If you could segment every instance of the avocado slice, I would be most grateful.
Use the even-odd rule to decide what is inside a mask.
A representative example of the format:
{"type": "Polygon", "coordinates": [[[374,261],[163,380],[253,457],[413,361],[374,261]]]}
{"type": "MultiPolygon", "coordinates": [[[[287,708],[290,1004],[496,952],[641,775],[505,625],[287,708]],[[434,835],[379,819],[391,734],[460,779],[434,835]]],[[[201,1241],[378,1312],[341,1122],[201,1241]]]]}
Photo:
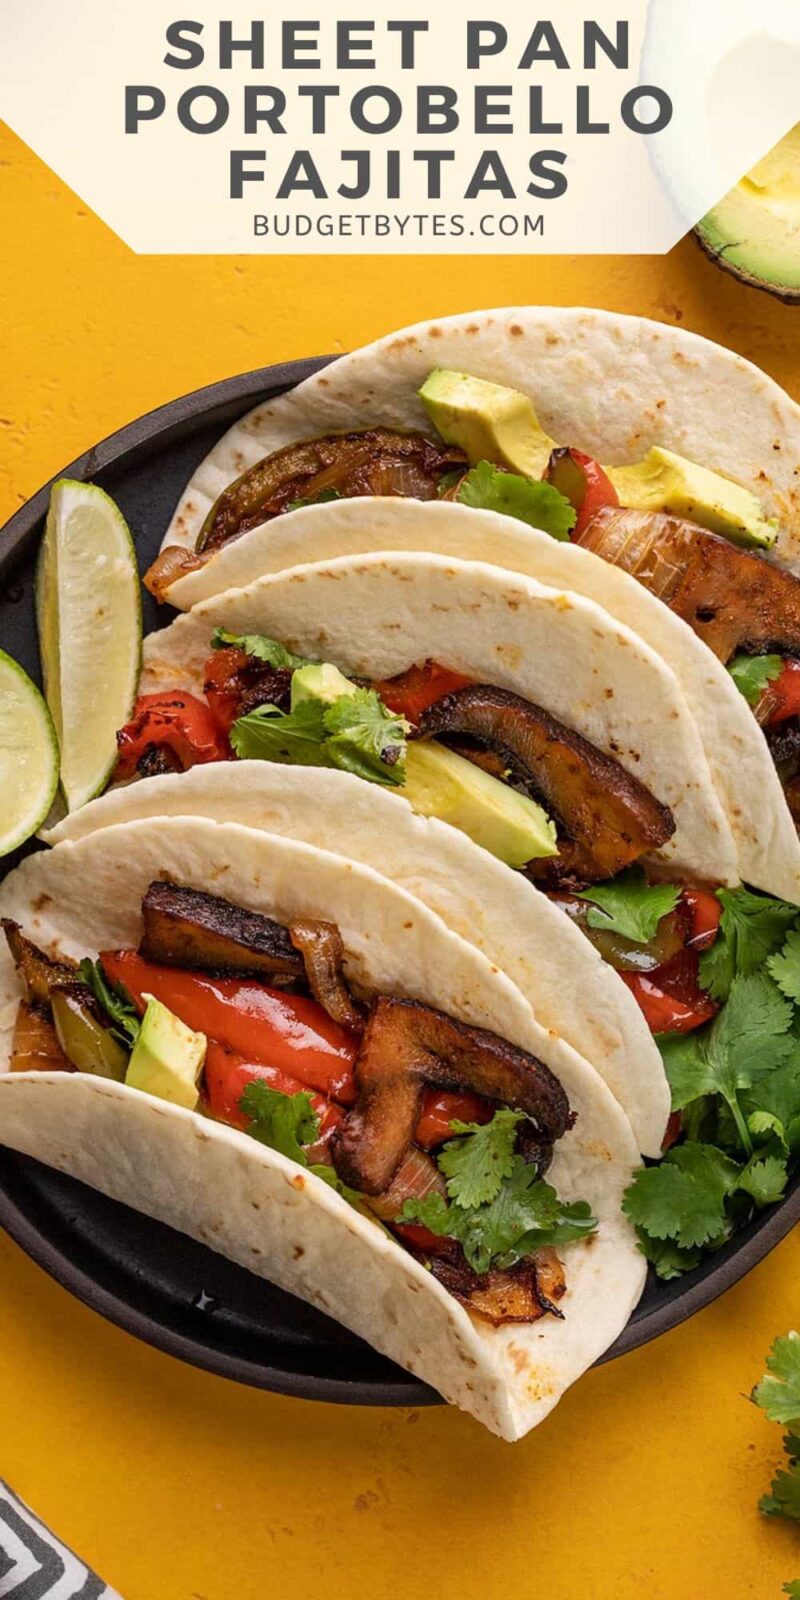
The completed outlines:
{"type": "Polygon", "coordinates": [[[474,841],[511,867],[519,868],[532,859],[558,856],[555,827],[541,806],[450,749],[434,741],[413,741],[408,745],[405,784],[402,791],[414,810],[423,815],[435,817],[463,831],[474,841]]]}
{"type": "MultiPolygon", "coordinates": [[[[401,792],[418,814],[433,816],[460,829],[502,861],[517,868],[532,859],[558,855],[555,827],[541,806],[436,741],[413,741],[406,746],[406,778],[401,792]]],[[[291,709],[308,699],[328,703],[355,692],[356,686],[331,663],[310,664],[293,672],[291,709]]]]}
{"type": "MultiPolygon", "coordinates": [[[[446,442],[460,446],[474,463],[485,459],[499,463],[530,479],[542,478],[556,443],[541,428],[532,401],[525,394],[457,372],[435,369],[418,392],[434,424],[446,442]]],[[[615,487],[622,506],[643,511],[667,512],[684,517],[739,544],[764,549],[772,548],[778,536],[778,521],[765,518],[756,496],[739,484],[662,447],[653,446],[641,462],[628,466],[603,468],[615,487]]]]}
{"type": "Polygon", "coordinates": [[[604,469],[615,487],[622,506],[643,511],[667,512],[690,520],[741,545],[769,549],[775,544],[778,531],[777,520],[764,518],[757,497],[739,484],[662,447],[653,446],[641,461],[633,465],[604,469]]]}
{"type": "Polygon", "coordinates": [[[344,696],[354,695],[356,686],[332,663],[311,663],[296,669],[293,673],[291,683],[291,710],[295,711],[300,703],[311,701],[322,702],[327,705],[344,696]]]}
{"type": "Polygon", "coordinates": [[[458,372],[436,369],[427,378],[418,394],[431,420],[445,442],[461,447],[473,466],[484,460],[509,467],[527,478],[541,479],[556,443],[541,429],[531,398],[520,392],[458,372]]]}
{"type": "Polygon", "coordinates": [[[699,223],[695,231],[700,244],[716,263],[747,283],[765,290],[788,302],[800,302],[800,126],[799,122],[699,223]]]}
{"type": "Polygon", "coordinates": [[[198,1084],[205,1060],[207,1045],[206,1036],[189,1028],[162,1003],[152,996],[144,995],[147,1005],[138,1036],[129,1060],[125,1081],[127,1085],[190,1110],[196,1109],[199,1097],[198,1084]]]}

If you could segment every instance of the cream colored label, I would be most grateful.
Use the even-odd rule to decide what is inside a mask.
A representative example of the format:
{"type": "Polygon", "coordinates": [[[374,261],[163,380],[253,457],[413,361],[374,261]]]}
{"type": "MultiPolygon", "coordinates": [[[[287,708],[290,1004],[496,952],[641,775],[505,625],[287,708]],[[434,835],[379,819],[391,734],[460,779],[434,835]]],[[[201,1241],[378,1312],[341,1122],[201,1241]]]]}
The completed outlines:
{"type": "Polygon", "coordinates": [[[424,6],[417,0],[321,0],[250,7],[197,0],[125,0],[7,0],[0,16],[0,115],[135,251],[161,253],[645,253],[666,251],[797,119],[796,85],[800,74],[800,4],[786,0],[584,0],[540,9],[518,0],[424,6]]]}

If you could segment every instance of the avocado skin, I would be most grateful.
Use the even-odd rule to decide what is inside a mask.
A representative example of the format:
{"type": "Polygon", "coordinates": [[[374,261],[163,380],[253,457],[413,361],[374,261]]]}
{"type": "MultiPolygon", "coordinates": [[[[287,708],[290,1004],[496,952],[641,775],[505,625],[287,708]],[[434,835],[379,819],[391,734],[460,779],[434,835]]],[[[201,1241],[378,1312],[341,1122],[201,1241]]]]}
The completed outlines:
{"type": "Polygon", "coordinates": [[[724,251],[730,248],[729,244],[715,245],[704,232],[702,223],[698,223],[693,231],[694,237],[702,252],[717,266],[747,286],[766,293],[786,304],[795,305],[800,304],[800,285],[795,288],[784,286],[766,279],[729,260],[724,251]]]}
{"type": "Polygon", "coordinates": [[[749,286],[758,288],[787,304],[800,303],[800,123],[796,124],[698,223],[694,232],[702,249],[714,263],[749,286]]]}

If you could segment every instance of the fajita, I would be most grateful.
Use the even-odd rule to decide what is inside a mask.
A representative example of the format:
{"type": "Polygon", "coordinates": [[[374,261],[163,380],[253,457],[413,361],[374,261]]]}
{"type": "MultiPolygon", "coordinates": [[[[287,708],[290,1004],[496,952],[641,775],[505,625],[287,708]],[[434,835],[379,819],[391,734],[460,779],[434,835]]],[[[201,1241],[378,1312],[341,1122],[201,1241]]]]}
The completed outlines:
{"type": "Polygon", "coordinates": [[[368,869],[307,845],[235,825],[181,817],[139,821],[105,829],[31,857],[6,879],[0,894],[4,940],[0,955],[0,1124],[3,1141],[206,1243],[328,1312],[506,1438],[518,1438],[547,1414],[565,1388],[618,1336],[641,1292],[646,1267],[620,1203],[638,1159],[628,1120],[590,1065],[537,1021],[516,986],[412,896],[368,869]]]}
{"type": "Polygon", "coordinates": [[[177,511],[151,579],[155,591],[183,607],[284,565],[382,547],[382,534],[364,543],[365,522],[353,517],[354,543],[332,549],[333,520],[293,522],[284,513],[339,497],[395,496],[397,523],[376,507],[390,547],[425,548],[512,564],[531,575],[579,589],[633,627],[673,665],[698,720],[712,773],[738,843],[743,878],[769,892],[796,900],[800,894],[800,577],[800,411],[751,364],[682,330],[594,311],[520,308],[474,314],[408,329],[348,356],[234,426],[198,470],[177,511]],[[511,530],[505,550],[502,534],[465,526],[461,544],[447,520],[403,518],[403,502],[441,497],[474,508],[504,511],[511,530]],[[519,539],[524,525],[563,544],[558,555],[519,539]]]}

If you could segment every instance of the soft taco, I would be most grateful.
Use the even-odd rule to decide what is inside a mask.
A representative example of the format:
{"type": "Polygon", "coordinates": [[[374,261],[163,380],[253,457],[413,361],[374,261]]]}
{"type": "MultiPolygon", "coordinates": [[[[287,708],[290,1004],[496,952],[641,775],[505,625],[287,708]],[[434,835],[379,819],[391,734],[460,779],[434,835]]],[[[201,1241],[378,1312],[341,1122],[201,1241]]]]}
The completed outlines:
{"type": "MultiPolygon", "coordinates": [[[[589,1061],[600,1064],[601,1074],[628,1116],[643,1153],[659,1154],[670,1110],[668,1088],[661,1061],[639,1006],[595,947],[547,896],[453,826],[416,814],[401,793],[340,770],[277,764],[271,761],[245,760],[210,766],[206,764],[113,787],[103,797],[67,816],[45,836],[50,843],[81,838],[101,828],[145,817],[194,816],[239,823],[310,843],[373,868],[418,898],[511,979],[531,1005],[541,1025],[559,1035],[589,1061]]],[[[610,943],[598,932],[601,948],[610,943]]]]}
{"type": "Polygon", "coordinates": [[[619,1335],[641,1293],[646,1266],[620,1204],[638,1157],[629,1122],[595,1071],[555,1034],[541,1027],[515,985],[420,902],[370,869],[295,840],[199,818],[167,817],[109,827],[28,858],[0,889],[0,1126],[2,1141],[187,1234],[326,1311],[507,1439],[517,1439],[545,1416],[568,1385],[619,1335]]]}
{"type": "MultiPolygon", "coordinates": [[[[251,773],[260,762],[285,763],[308,771],[307,802],[322,817],[327,798],[318,768],[350,771],[366,791],[392,790],[405,814],[396,834],[385,810],[365,799],[347,842],[347,817],[320,822],[334,848],[399,877],[518,981],[541,1019],[583,1046],[632,1117],[645,1154],[659,1153],[669,1106],[663,1068],[655,1044],[611,996],[615,967],[655,1033],[707,1021],[716,1008],[697,987],[698,952],[718,925],[720,909],[713,888],[738,883],[736,848],[708,772],[699,735],[674,676],[661,658],[591,601],[482,564],[400,552],[296,569],[204,603],[146,641],[141,693],[131,722],[120,732],[120,780],[152,777],[152,805],[159,810],[158,785],[177,767],[207,767],[208,779],[190,810],[207,805],[219,816],[232,792],[232,815],[252,823],[263,799],[268,826],[275,802],[251,773]],[[608,962],[602,1012],[593,1017],[582,985],[588,964],[558,939],[558,920],[571,919],[608,962]],[[469,850],[451,840],[455,827],[504,865],[490,881],[469,850]],[[211,799],[216,762],[236,756],[217,801],[211,799]],[[623,1045],[610,1052],[604,1043],[605,1016],[612,1016],[623,1045]],[[451,829],[414,826],[408,808],[451,829]],[[474,901],[491,896],[496,903],[484,919],[475,915],[474,901]],[[426,840],[415,870],[414,832],[426,840]]],[[[101,826],[109,804],[117,815],[137,815],[136,783],[65,825],[67,830],[101,826]]],[[[289,821],[313,839],[314,817],[296,823],[291,802],[283,801],[289,821]]],[[[180,786],[174,786],[170,806],[181,809],[180,786]]]]}
{"type": "Polygon", "coordinates": [[[513,564],[549,583],[554,565],[562,583],[596,599],[671,661],[698,720],[712,773],[738,843],[743,878],[770,893],[800,899],[800,551],[800,410],[775,384],[742,358],[680,329],[596,311],[520,308],[458,317],[407,329],[341,359],[281,398],[264,404],[230,430],[194,475],[176,513],[150,580],[155,592],[181,608],[279,567],[381,545],[364,545],[365,521],[343,518],[339,531],[357,536],[334,552],[335,519],[313,519],[301,508],[333,497],[394,496],[398,520],[374,508],[391,547],[426,548],[513,564]],[[402,518],[402,504],[441,497],[467,507],[503,511],[511,531],[506,549],[501,531],[464,526],[462,546],[448,520],[402,518]],[[556,555],[543,547],[546,536],[564,542],[556,555]],[[534,543],[526,546],[523,523],[532,525],[534,543]]]}

